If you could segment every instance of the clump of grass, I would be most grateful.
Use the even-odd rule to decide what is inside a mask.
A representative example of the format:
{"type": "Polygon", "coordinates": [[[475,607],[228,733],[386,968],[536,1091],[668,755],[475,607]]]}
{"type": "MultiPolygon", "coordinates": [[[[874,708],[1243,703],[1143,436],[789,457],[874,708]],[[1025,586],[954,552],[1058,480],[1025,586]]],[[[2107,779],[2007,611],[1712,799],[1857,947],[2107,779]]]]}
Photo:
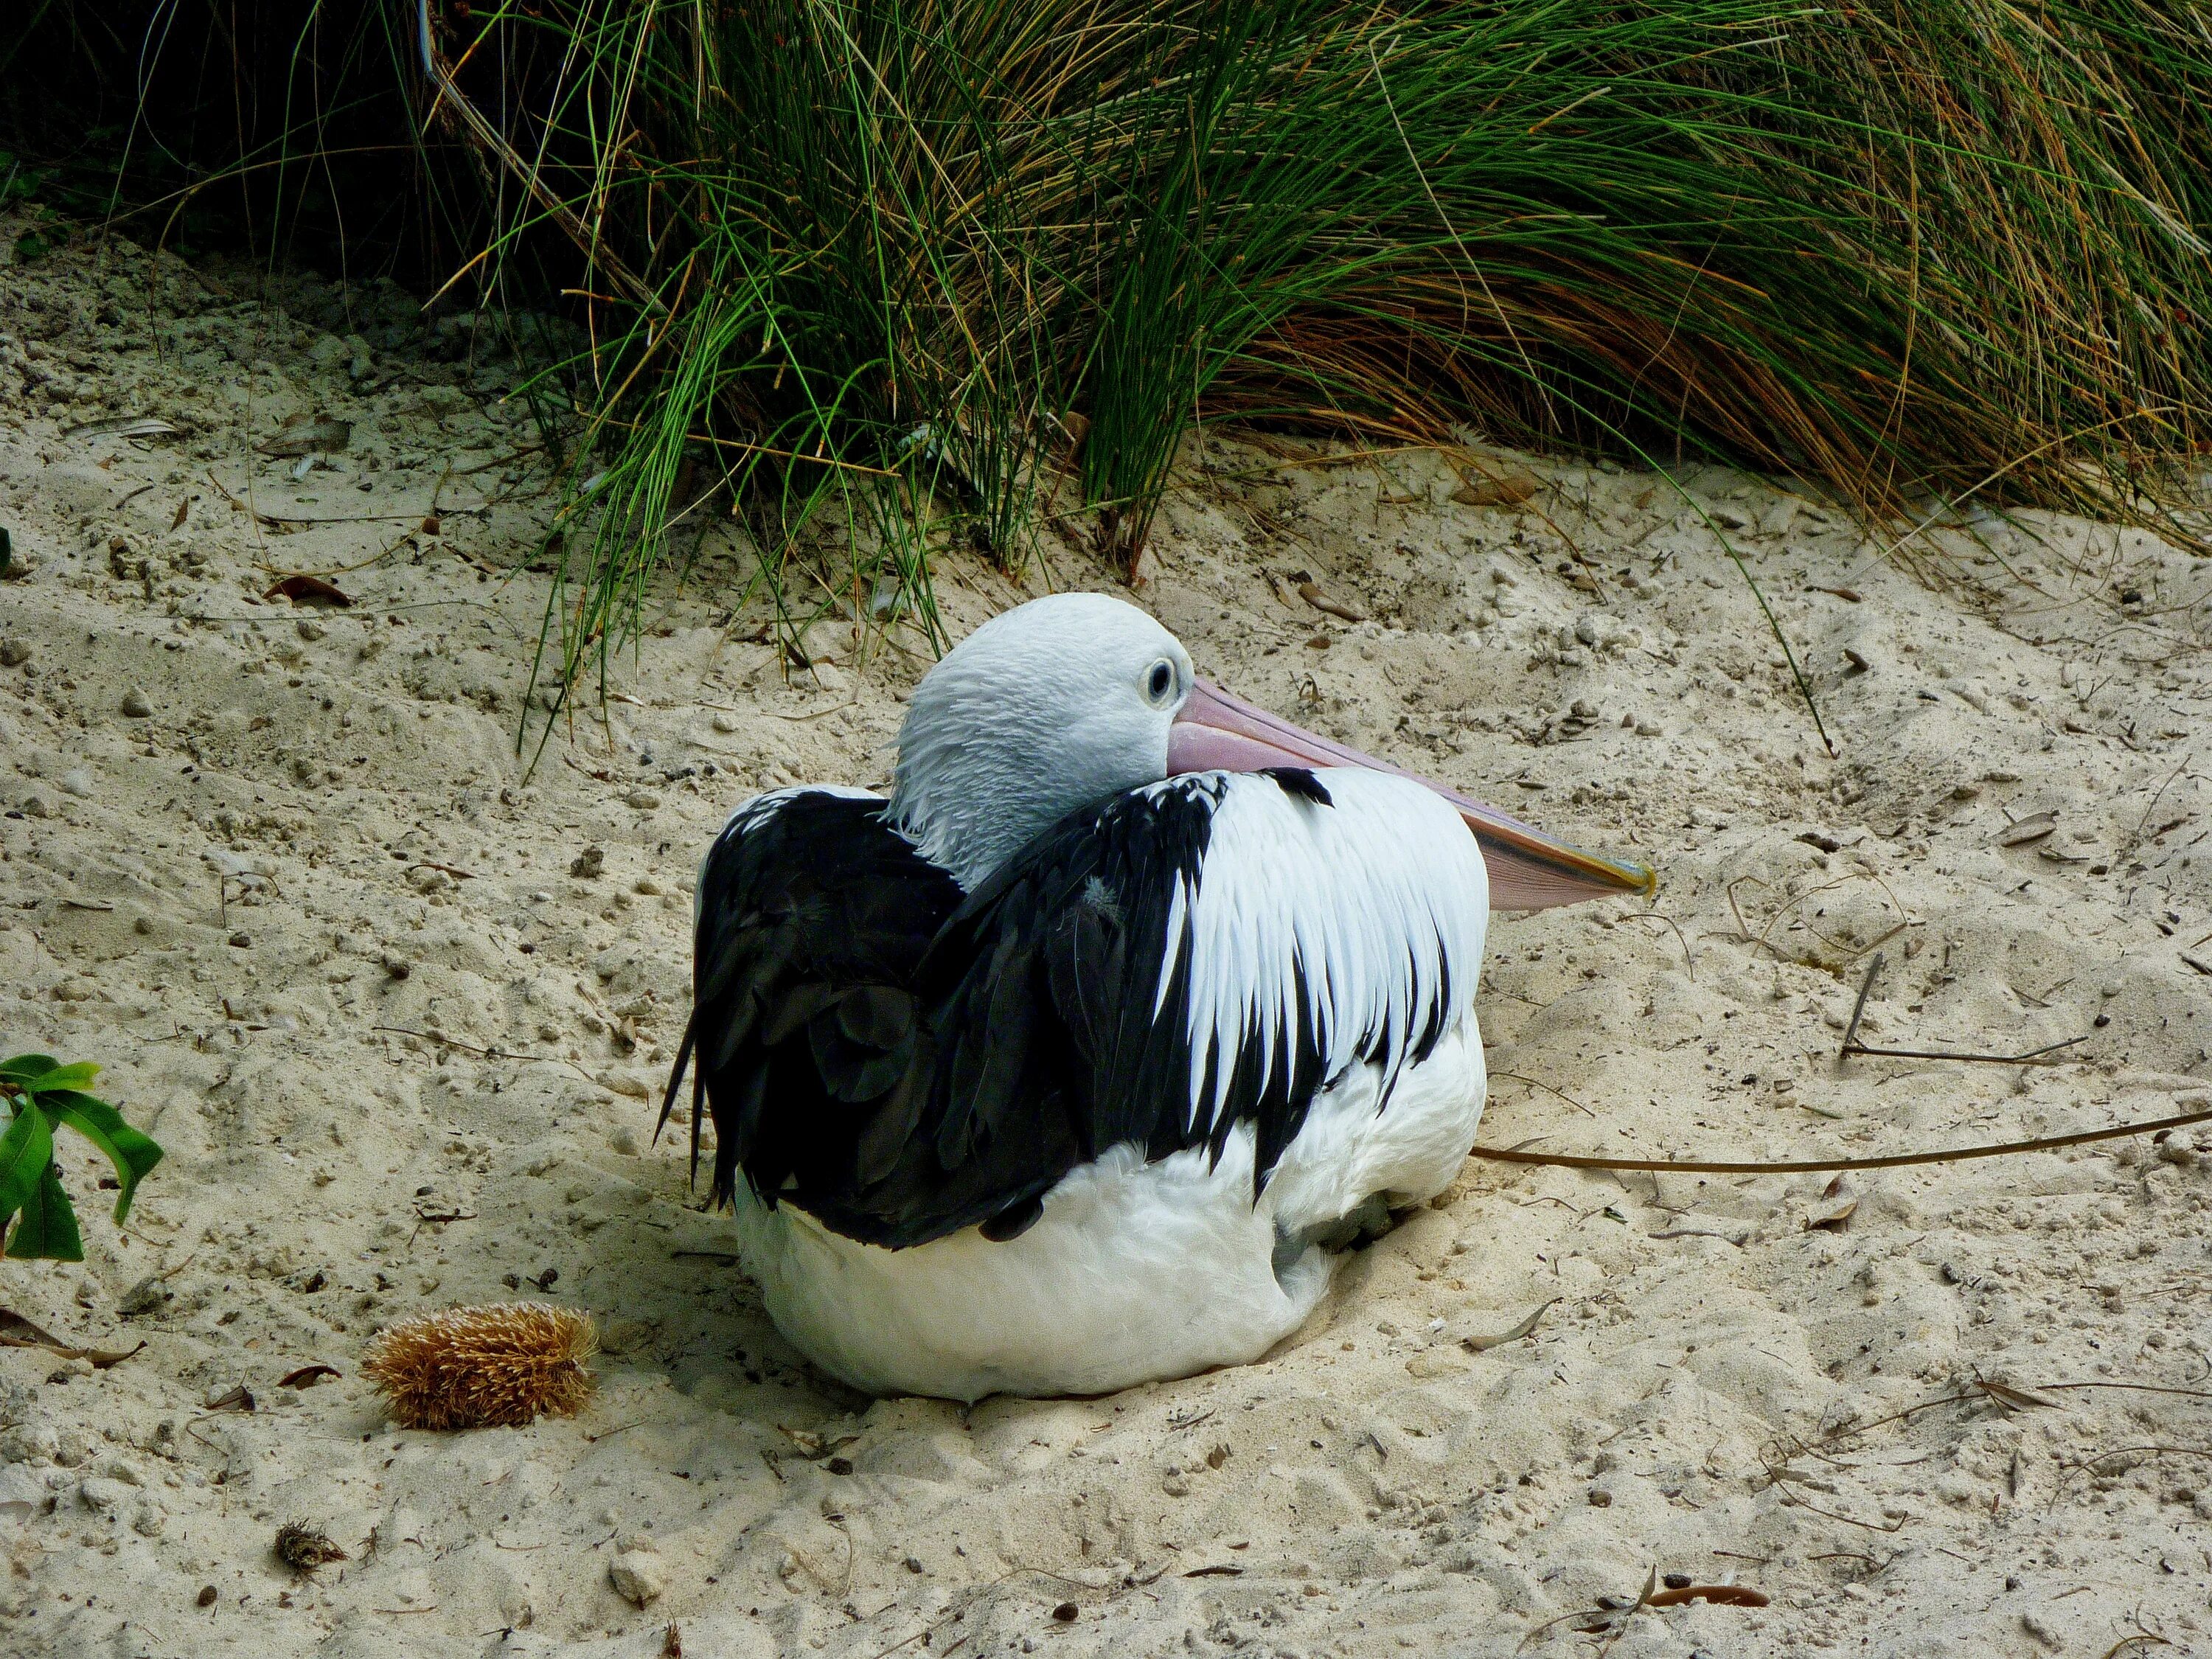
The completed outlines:
{"type": "Polygon", "coordinates": [[[401,1322],[375,1336],[364,1354],[361,1370],[380,1392],[392,1419],[403,1427],[436,1430],[527,1425],[541,1414],[568,1416],[581,1409],[593,1387],[586,1364],[598,1347],[591,1320],[566,1309],[525,1302],[449,1309],[401,1322]]]}
{"type": "Polygon", "coordinates": [[[0,1062],[0,1111],[6,1127],[0,1131],[0,1235],[5,1235],[8,1258],[82,1261],[84,1253],[75,1212],[55,1159],[54,1136],[64,1125],[93,1143],[112,1164],[118,1188],[112,1219],[119,1228],[126,1218],[138,1183],[162,1158],[162,1151],[150,1138],[128,1125],[112,1105],[84,1092],[101,1068],[92,1061],[64,1065],[48,1056],[25,1054],[0,1062]]]}
{"type": "Polygon", "coordinates": [[[554,659],[564,684],[606,658],[665,557],[688,558],[707,513],[737,513],[787,629],[834,612],[863,624],[887,587],[928,628],[926,553],[955,534],[1018,562],[1048,490],[1067,484],[1116,556],[1134,562],[1185,432],[1218,419],[1432,441],[1471,426],[1494,439],[1669,460],[1695,456],[1798,476],[1876,520],[1970,495],[2163,522],[2179,497],[2175,466],[2205,434],[2212,300],[2212,46],[2190,0],[2014,7],[1995,0],[1880,0],[1842,10],[1754,0],[1619,6],[1587,0],[1448,0],[1378,8],[1338,0],[927,0],[702,6],[674,0],[556,0],[436,15],[424,0],[423,51],[445,100],[509,180],[510,230],[557,224],[591,264],[591,458],[579,462],[554,659]],[[817,555],[830,544],[877,552],[832,574],[817,555]],[[679,501],[678,482],[703,466],[710,489],[679,501]]]}

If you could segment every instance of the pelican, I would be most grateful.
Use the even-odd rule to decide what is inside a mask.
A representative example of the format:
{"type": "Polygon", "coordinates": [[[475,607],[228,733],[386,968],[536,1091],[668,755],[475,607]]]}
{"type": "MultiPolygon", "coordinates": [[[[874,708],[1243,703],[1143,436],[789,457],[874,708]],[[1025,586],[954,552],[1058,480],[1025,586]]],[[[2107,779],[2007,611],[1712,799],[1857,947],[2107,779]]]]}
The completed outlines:
{"type": "Polygon", "coordinates": [[[1486,1082],[1474,1003],[1489,913],[1651,890],[1650,870],[1582,851],[1479,802],[1304,731],[1200,679],[1182,644],[1146,613],[1113,597],[1072,592],[1034,600],[983,623],[926,673],[902,725],[890,796],[834,785],[778,788],[739,805],[703,859],[696,895],[694,1009],[663,1100],[663,1127],[691,1064],[694,1171],[703,1103],[715,1126],[711,1194],[733,1206],[737,1249],[778,1329],[815,1364],[863,1392],[945,1396],[1094,1395],[1257,1358],[1302,1325],[1326,1290],[1341,1247],[1447,1187],[1474,1140],[1486,1082]]]}

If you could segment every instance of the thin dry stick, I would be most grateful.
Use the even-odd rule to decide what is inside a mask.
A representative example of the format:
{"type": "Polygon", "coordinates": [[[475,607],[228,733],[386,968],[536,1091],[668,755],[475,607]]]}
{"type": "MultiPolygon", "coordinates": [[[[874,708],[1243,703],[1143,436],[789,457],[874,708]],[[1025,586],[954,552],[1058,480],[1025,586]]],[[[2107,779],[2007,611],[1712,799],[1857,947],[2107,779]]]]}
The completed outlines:
{"type": "Polygon", "coordinates": [[[1803,1173],[1907,1167],[2062,1148],[2148,1133],[2212,1121],[2212,1108],[2185,1114],[2066,1135],[1964,1148],[1863,1158],[1770,1161],[1733,1161],[1634,1159],[1546,1153],[1475,1146],[1469,1156],[1499,1162],[1592,1170],[1730,1174],[1803,1173]]]}
{"type": "Polygon", "coordinates": [[[2087,1041],[2087,1033],[2019,1054],[2005,1055],[1984,1053],[1876,1048],[1857,1043],[1856,1036],[1872,986],[1885,961],[1884,954],[1877,952],[1870,963],[1838,1055],[1838,1062],[1855,1054],[1866,1056],[1938,1060],[1978,1063],[2009,1064],[2048,1063],[2043,1057],[2087,1041]]]}

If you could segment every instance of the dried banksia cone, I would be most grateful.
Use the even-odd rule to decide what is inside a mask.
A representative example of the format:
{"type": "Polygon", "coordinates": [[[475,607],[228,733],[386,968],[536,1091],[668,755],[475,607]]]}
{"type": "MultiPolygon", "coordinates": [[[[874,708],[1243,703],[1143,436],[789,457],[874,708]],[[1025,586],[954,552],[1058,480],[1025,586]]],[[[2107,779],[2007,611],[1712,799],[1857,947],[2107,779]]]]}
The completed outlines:
{"type": "MultiPolygon", "coordinates": [[[[295,1521],[283,1525],[275,1536],[272,1548],[278,1558],[298,1572],[309,1573],[328,1563],[349,1559],[347,1552],[325,1534],[301,1522],[295,1521]]],[[[216,1599],[204,1593],[203,1606],[216,1599]]]]}
{"type": "Polygon", "coordinates": [[[583,1364],[598,1349],[591,1321],[565,1309],[526,1303],[505,1303],[477,1307],[457,1307],[404,1321],[375,1337],[364,1354],[361,1370],[382,1393],[391,1418],[404,1428],[441,1429],[526,1425],[541,1413],[568,1417],[580,1409],[590,1394],[592,1381],[583,1364]]]}

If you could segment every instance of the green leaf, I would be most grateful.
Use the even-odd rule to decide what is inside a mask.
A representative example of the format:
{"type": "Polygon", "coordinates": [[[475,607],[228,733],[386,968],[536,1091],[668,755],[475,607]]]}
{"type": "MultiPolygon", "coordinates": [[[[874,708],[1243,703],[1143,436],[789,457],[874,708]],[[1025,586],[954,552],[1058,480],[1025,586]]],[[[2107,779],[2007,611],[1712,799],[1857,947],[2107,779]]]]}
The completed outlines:
{"type": "Polygon", "coordinates": [[[58,1068],[59,1063],[52,1057],[40,1054],[24,1054],[0,1062],[0,1081],[20,1085],[58,1068]]]}
{"type": "Polygon", "coordinates": [[[52,1133],[45,1114],[27,1103],[17,1109],[5,1133],[0,1134],[0,1225],[3,1225],[9,1217],[33,1200],[43,1172],[51,1166],[52,1156],[52,1133]]]}
{"type": "Polygon", "coordinates": [[[55,1066],[43,1073],[25,1080],[19,1085],[35,1092],[60,1090],[71,1091],[81,1090],[90,1084],[101,1068],[96,1063],[86,1061],[64,1066],[55,1066]]]}
{"type": "Polygon", "coordinates": [[[46,1165],[32,1200],[25,1205],[4,1253],[12,1259],[42,1259],[78,1262],[83,1260],[82,1246],[73,1209],[57,1169],[51,1163],[46,1165]]]}
{"type": "Polygon", "coordinates": [[[128,1125],[111,1104],[88,1095],[67,1090],[40,1094],[40,1107],[88,1139],[110,1160],[121,1183],[113,1218],[118,1226],[125,1220],[137,1185],[162,1158],[162,1149],[147,1135],[128,1125]]]}
{"type": "MultiPolygon", "coordinates": [[[[27,264],[35,263],[44,258],[51,250],[49,243],[37,231],[27,232],[18,238],[15,245],[15,252],[19,263],[27,264]]],[[[63,1259],[82,1260],[80,1256],[63,1259]]]]}

